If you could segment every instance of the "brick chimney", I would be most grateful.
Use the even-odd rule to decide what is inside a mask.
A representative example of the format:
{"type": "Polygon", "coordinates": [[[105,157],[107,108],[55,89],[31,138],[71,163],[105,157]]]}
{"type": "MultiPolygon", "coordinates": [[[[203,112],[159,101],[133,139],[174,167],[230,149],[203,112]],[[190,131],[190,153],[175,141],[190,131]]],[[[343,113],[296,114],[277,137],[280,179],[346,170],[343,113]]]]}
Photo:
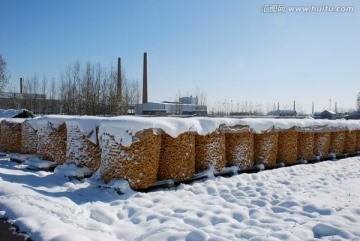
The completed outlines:
{"type": "Polygon", "coordinates": [[[145,51],[144,55],[143,66],[143,103],[147,103],[148,101],[147,84],[147,54],[145,51]]]}
{"type": "Polygon", "coordinates": [[[20,94],[24,93],[23,92],[23,80],[24,79],[20,78],[20,94]]]}

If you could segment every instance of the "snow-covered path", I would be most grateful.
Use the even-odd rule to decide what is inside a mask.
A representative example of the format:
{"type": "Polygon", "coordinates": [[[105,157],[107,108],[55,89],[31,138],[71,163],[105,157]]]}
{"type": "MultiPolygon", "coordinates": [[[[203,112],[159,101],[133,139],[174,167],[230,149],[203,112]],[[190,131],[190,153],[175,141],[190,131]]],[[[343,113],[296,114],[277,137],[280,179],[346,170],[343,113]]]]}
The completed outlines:
{"type": "Polygon", "coordinates": [[[54,241],[109,240],[265,240],[312,240],[316,239],[337,240],[360,240],[360,157],[353,157],[334,162],[330,161],[311,165],[300,165],[252,174],[244,174],[227,178],[215,178],[189,185],[182,185],[174,189],[147,193],[138,193],[130,191],[123,195],[118,195],[113,189],[102,189],[93,184],[93,180],[75,181],[53,173],[28,171],[21,165],[0,159],[0,214],[14,220],[21,230],[29,232],[33,241],[50,240],[54,241]]]}

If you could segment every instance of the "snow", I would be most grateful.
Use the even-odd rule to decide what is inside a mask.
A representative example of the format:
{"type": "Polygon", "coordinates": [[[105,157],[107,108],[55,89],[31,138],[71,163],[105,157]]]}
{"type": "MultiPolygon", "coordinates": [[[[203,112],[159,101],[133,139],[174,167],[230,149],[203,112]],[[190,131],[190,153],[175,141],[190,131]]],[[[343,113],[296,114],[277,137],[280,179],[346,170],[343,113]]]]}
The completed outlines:
{"type": "MultiPolygon", "coordinates": [[[[340,128],[350,130],[356,130],[360,129],[360,122],[356,120],[331,120],[299,119],[247,118],[240,119],[236,118],[212,118],[202,117],[188,118],[166,117],[148,117],[130,116],[112,117],[108,118],[104,117],[80,116],[51,115],[26,120],[27,124],[31,125],[34,129],[38,130],[40,134],[48,128],[49,123],[54,128],[58,128],[61,124],[66,123],[70,126],[78,126],[81,133],[94,143],[96,143],[98,138],[101,142],[101,136],[108,134],[114,137],[115,141],[125,146],[130,146],[133,142],[135,134],[140,131],[148,129],[161,130],[168,134],[174,138],[185,132],[191,131],[203,135],[211,133],[224,126],[231,132],[231,129],[246,128],[256,133],[262,133],[273,129],[280,130],[286,130],[294,127],[301,130],[310,130],[327,128],[336,129],[340,128]],[[95,135],[99,127],[98,136],[95,135]]],[[[25,121],[23,120],[17,120],[11,119],[11,121],[25,121]]]]}
{"type": "Polygon", "coordinates": [[[31,154],[25,154],[15,153],[11,153],[9,154],[8,155],[8,156],[10,159],[11,160],[19,162],[24,162],[29,159],[35,158],[38,156],[31,154]]]}
{"type": "Polygon", "coordinates": [[[82,178],[91,174],[93,172],[86,167],[79,167],[74,164],[63,164],[65,165],[61,165],[55,168],[54,173],[59,176],[68,177],[73,177],[82,178]]]}
{"type": "Polygon", "coordinates": [[[321,128],[330,128],[337,129],[341,128],[351,130],[360,129],[360,121],[336,120],[325,120],[303,119],[281,119],[261,118],[257,119],[251,118],[238,119],[232,118],[209,118],[203,117],[191,118],[157,117],[150,118],[146,117],[116,117],[104,120],[100,122],[99,132],[99,136],[106,134],[112,135],[117,143],[121,143],[125,146],[130,146],[132,143],[134,135],[139,131],[152,128],[153,129],[160,129],[174,138],[185,132],[192,131],[201,135],[205,135],[213,132],[223,125],[229,128],[246,127],[256,133],[266,132],[272,129],[281,130],[289,129],[295,127],[304,130],[311,130],[321,128]]]}
{"type": "Polygon", "coordinates": [[[37,241],[138,240],[302,240],[360,240],[360,156],[336,161],[321,162],[316,164],[300,165],[259,172],[254,174],[241,174],[229,178],[213,177],[188,185],[182,184],[176,188],[164,189],[148,193],[135,192],[128,188],[127,183],[123,181],[114,181],[106,185],[98,180],[98,173],[87,179],[80,180],[66,178],[60,167],[56,173],[27,170],[24,165],[11,162],[6,158],[0,159],[0,216],[8,216],[21,230],[31,234],[31,239],[37,241]],[[116,193],[116,188],[124,190],[123,196],[116,193]]]}
{"type": "Polygon", "coordinates": [[[0,122],[3,121],[14,123],[22,123],[27,119],[19,118],[0,118],[0,122]]]}
{"type": "Polygon", "coordinates": [[[35,157],[37,158],[32,158],[25,161],[24,164],[40,169],[47,169],[55,167],[57,165],[56,162],[43,160],[39,158],[35,157]]]}
{"type": "Polygon", "coordinates": [[[0,118],[11,118],[20,114],[26,110],[24,109],[0,109],[0,118]]]}

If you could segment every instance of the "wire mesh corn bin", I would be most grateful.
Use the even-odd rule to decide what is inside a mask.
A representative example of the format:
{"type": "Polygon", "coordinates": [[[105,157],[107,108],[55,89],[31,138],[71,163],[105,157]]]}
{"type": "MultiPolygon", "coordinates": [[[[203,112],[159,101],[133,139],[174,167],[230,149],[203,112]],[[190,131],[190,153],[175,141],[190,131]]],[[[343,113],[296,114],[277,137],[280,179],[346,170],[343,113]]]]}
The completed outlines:
{"type": "Polygon", "coordinates": [[[12,119],[4,119],[1,123],[1,129],[0,133],[1,137],[1,144],[0,148],[4,151],[19,153],[21,152],[21,137],[22,123],[16,120],[12,119]]]}
{"type": "Polygon", "coordinates": [[[277,154],[278,140],[278,132],[274,131],[275,130],[271,130],[266,132],[260,133],[255,133],[254,136],[254,159],[255,165],[264,164],[265,168],[269,168],[277,166],[276,165],[277,154]]]}
{"type": "Polygon", "coordinates": [[[21,136],[22,136],[21,141],[21,152],[27,154],[36,154],[37,152],[38,139],[37,132],[36,124],[31,120],[27,120],[23,122],[21,136]]]}
{"type": "Polygon", "coordinates": [[[253,168],[254,164],[254,135],[248,127],[242,126],[236,126],[223,130],[227,133],[225,135],[226,143],[226,154],[227,166],[237,166],[241,170],[247,170],[253,168]]]}
{"type": "Polygon", "coordinates": [[[310,160],[314,159],[314,132],[313,132],[310,130],[306,131],[302,130],[299,130],[298,133],[298,141],[297,148],[298,146],[297,159],[300,160],[310,160]]]}
{"type": "Polygon", "coordinates": [[[66,154],[67,134],[66,123],[62,122],[59,126],[58,123],[54,123],[50,121],[47,121],[46,124],[41,126],[37,131],[38,135],[38,144],[37,153],[41,158],[45,160],[54,161],[58,164],[64,164],[66,161],[66,154]]]}
{"type": "Polygon", "coordinates": [[[194,176],[195,172],[195,133],[191,132],[185,132],[174,138],[169,135],[165,133],[162,135],[160,161],[159,160],[158,178],[159,180],[166,179],[174,179],[185,180],[190,178],[194,176]]]}
{"type": "Polygon", "coordinates": [[[140,189],[149,187],[157,180],[157,176],[159,164],[161,144],[161,135],[158,130],[152,129],[149,129],[137,132],[133,138],[133,143],[128,147],[124,146],[116,141],[113,135],[109,133],[102,134],[101,146],[102,150],[101,158],[100,171],[101,177],[104,181],[108,182],[112,180],[124,179],[128,181],[131,188],[136,189],[140,189]]]}
{"type": "Polygon", "coordinates": [[[294,127],[290,129],[286,130],[278,130],[278,141],[277,158],[277,162],[282,162],[287,165],[291,165],[296,163],[297,161],[297,150],[298,134],[294,127]]]}
{"type": "Polygon", "coordinates": [[[331,133],[329,129],[325,128],[321,129],[323,130],[316,130],[314,133],[314,155],[320,158],[327,158],[329,154],[330,143],[331,139],[331,133]]]}
{"type": "Polygon", "coordinates": [[[100,165],[101,154],[101,150],[98,142],[97,135],[98,127],[86,135],[82,133],[76,121],[67,121],[67,151],[66,155],[67,159],[67,163],[73,163],[80,167],[86,167],[92,172],[97,171],[100,165]],[[91,136],[94,136],[93,140],[90,139],[91,136]]]}
{"type": "Polygon", "coordinates": [[[345,135],[345,142],[344,153],[348,154],[350,153],[354,153],[356,150],[357,135],[357,131],[353,130],[346,130],[345,135]]]}
{"type": "Polygon", "coordinates": [[[331,136],[330,147],[329,152],[334,155],[341,155],[344,153],[345,145],[345,130],[336,130],[331,132],[331,136]]]}
{"type": "Polygon", "coordinates": [[[219,172],[226,166],[225,140],[225,133],[221,133],[220,131],[216,131],[206,135],[195,135],[195,172],[197,173],[208,169],[212,167],[219,172]]]}

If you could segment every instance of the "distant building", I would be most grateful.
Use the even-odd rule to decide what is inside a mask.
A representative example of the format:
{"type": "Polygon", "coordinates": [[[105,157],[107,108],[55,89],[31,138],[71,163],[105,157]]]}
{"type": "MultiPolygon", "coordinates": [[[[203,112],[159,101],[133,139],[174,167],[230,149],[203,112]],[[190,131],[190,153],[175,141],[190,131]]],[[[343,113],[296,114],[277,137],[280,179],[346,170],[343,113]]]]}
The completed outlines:
{"type": "Polygon", "coordinates": [[[148,103],[139,104],[135,106],[135,114],[138,115],[154,115],[158,116],[173,115],[187,115],[206,116],[207,114],[207,106],[202,106],[194,104],[184,104],[180,102],[163,102],[159,103],[155,102],[146,102],[148,103]]]}
{"type": "Polygon", "coordinates": [[[239,116],[243,116],[241,117],[247,116],[251,116],[255,114],[251,112],[231,112],[230,111],[229,116],[235,116],[233,117],[239,116]]]}
{"type": "Polygon", "coordinates": [[[335,120],[337,118],[337,114],[335,112],[328,110],[324,110],[324,111],[320,113],[321,112],[318,112],[314,113],[313,118],[318,119],[324,119],[335,120]]]}
{"type": "Polygon", "coordinates": [[[321,119],[321,112],[316,112],[311,116],[315,119],[321,119]]]}
{"type": "Polygon", "coordinates": [[[360,111],[355,111],[351,113],[348,117],[348,119],[354,119],[359,120],[360,118],[360,111]]]}
{"type": "Polygon", "coordinates": [[[4,92],[0,92],[0,109],[19,109],[24,108],[29,110],[35,114],[54,114],[61,113],[60,104],[60,100],[52,99],[47,99],[45,95],[39,94],[27,94],[4,92]]]}
{"type": "Polygon", "coordinates": [[[198,105],[198,99],[197,95],[196,97],[189,96],[191,97],[181,97],[179,98],[179,102],[185,104],[189,104],[198,105]]]}
{"type": "Polygon", "coordinates": [[[275,110],[277,111],[272,111],[268,112],[268,115],[276,116],[287,117],[297,116],[297,112],[294,110],[275,110]]]}
{"type": "Polygon", "coordinates": [[[207,116],[207,106],[198,104],[198,97],[188,96],[190,97],[180,97],[178,102],[164,101],[160,103],[156,102],[150,102],[139,104],[135,106],[135,115],[142,115],[163,116],[172,115],[195,116],[207,116]]]}

